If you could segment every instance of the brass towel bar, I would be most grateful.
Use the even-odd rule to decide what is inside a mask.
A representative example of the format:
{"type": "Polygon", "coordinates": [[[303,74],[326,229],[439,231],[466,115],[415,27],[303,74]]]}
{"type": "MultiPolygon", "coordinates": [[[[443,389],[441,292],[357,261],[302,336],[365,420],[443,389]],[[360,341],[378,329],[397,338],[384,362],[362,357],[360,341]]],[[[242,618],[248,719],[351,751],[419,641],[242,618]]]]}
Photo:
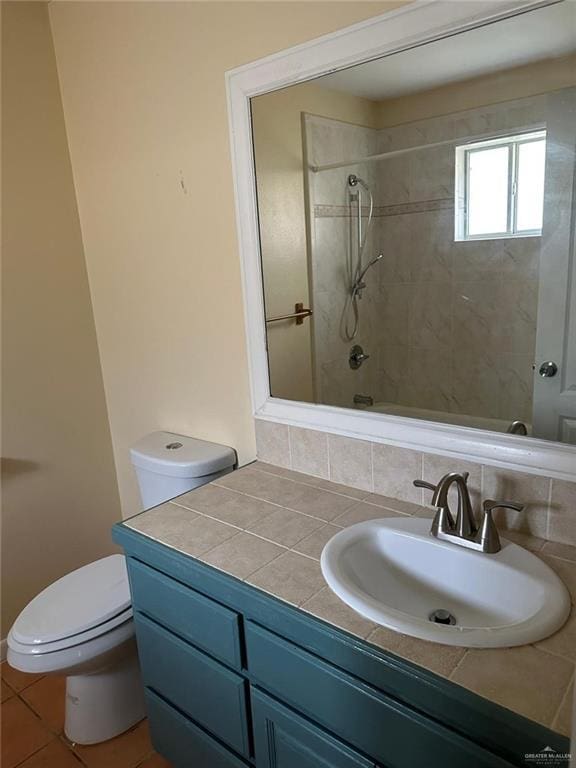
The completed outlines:
{"type": "Polygon", "coordinates": [[[313,313],[311,309],[304,307],[303,303],[299,302],[295,304],[294,312],[289,314],[274,317],[266,319],[266,323],[276,322],[285,320],[294,319],[297,325],[303,324],[304,318],[312,315],[313,313]]]}

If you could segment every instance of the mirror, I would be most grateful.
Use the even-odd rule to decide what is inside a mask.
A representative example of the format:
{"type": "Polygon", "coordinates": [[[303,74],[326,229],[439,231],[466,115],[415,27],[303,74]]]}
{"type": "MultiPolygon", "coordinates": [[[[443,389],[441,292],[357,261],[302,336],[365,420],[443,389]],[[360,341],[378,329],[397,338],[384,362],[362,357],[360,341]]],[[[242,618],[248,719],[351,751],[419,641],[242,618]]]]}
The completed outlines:
{"type": "Polygon", "coordinates": [[[576,444],[576,272],[574,247],[576,162],[576,3],[565,2],[528,12],[250,99],[251,106],[270,383],[272,397],[357,409],[576,444]]]}

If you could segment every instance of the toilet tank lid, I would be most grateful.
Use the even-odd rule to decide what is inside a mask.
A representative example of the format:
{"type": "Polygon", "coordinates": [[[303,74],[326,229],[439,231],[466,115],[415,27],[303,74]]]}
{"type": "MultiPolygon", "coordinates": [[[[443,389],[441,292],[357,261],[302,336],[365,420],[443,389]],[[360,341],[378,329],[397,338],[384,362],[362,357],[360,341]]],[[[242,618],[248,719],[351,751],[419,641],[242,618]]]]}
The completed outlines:
{"type": "Polygon", "coordinates": [[[137,467],[162,475],[184,478],[191,478],[202,477],[233,467],[236,463],[236,452],[230,447],[173,433],[158,431],[141,438],[131,449],[132,463],[137,467]]]}

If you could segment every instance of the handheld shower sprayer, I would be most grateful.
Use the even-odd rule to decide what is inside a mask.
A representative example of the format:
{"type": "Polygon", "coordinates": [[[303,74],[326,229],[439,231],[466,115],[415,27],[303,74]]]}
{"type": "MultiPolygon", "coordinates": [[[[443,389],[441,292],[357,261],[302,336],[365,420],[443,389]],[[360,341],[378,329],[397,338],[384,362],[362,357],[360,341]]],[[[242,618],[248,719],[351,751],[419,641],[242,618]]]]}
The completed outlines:
{"type": "Polygon", "coordinates": [[[350,272],[350,291],[342,317],[342,329],[344,338],[349,341],[353,340],[358,333],[360,314],[358,302],[362,297],[362,292],[366,285],[362,280],[369,269],[383,257],[381,253],[364,268],[362,263],[367,239],[372,223],[374,205],[372,192],[368,184],[360,177],[355,174],[349,174],[347,178],[347,185],[350,196],[356,201],[357,211],[357,246],[355,264],[353,254],[350,272]],[[365,192],[369,201],[367,221],[363,232],[362,221],[362,200],[361,187],[365,192]]]}
{"type": "Polygon", "coordinates": [[[352,289],[352,294],[361,296],[361,291],[367,286],[363,281],[363,279],[370,268],[373,266],[383,258],[384,254],[380,253],[370,262],[363,269],[360,274],[356,280],[352,289]]]}

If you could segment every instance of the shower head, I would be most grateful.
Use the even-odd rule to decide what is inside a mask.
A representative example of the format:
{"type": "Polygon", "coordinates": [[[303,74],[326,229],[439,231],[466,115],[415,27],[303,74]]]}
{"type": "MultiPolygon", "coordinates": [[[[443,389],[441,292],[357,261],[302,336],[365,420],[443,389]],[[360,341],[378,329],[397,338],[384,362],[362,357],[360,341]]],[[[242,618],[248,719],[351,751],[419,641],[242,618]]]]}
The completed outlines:
{"type": "Polygon", "coordinates": [[[354,174],[350,174],[348,177],[348,185],[352,188],[356,187],[359,183],[365,190],[369,192],[369,188],[367,183],[360,177],[354,174]]]}
{"type": "Polygon", "coordinates": [[[382,259],[384,255],[383,253],[380,253],[363,269],[353,285],[352,292],[353,295],[356,294],[364,288],[366,287],[363,281],[364,278],[369,269],[382,259]]]}

